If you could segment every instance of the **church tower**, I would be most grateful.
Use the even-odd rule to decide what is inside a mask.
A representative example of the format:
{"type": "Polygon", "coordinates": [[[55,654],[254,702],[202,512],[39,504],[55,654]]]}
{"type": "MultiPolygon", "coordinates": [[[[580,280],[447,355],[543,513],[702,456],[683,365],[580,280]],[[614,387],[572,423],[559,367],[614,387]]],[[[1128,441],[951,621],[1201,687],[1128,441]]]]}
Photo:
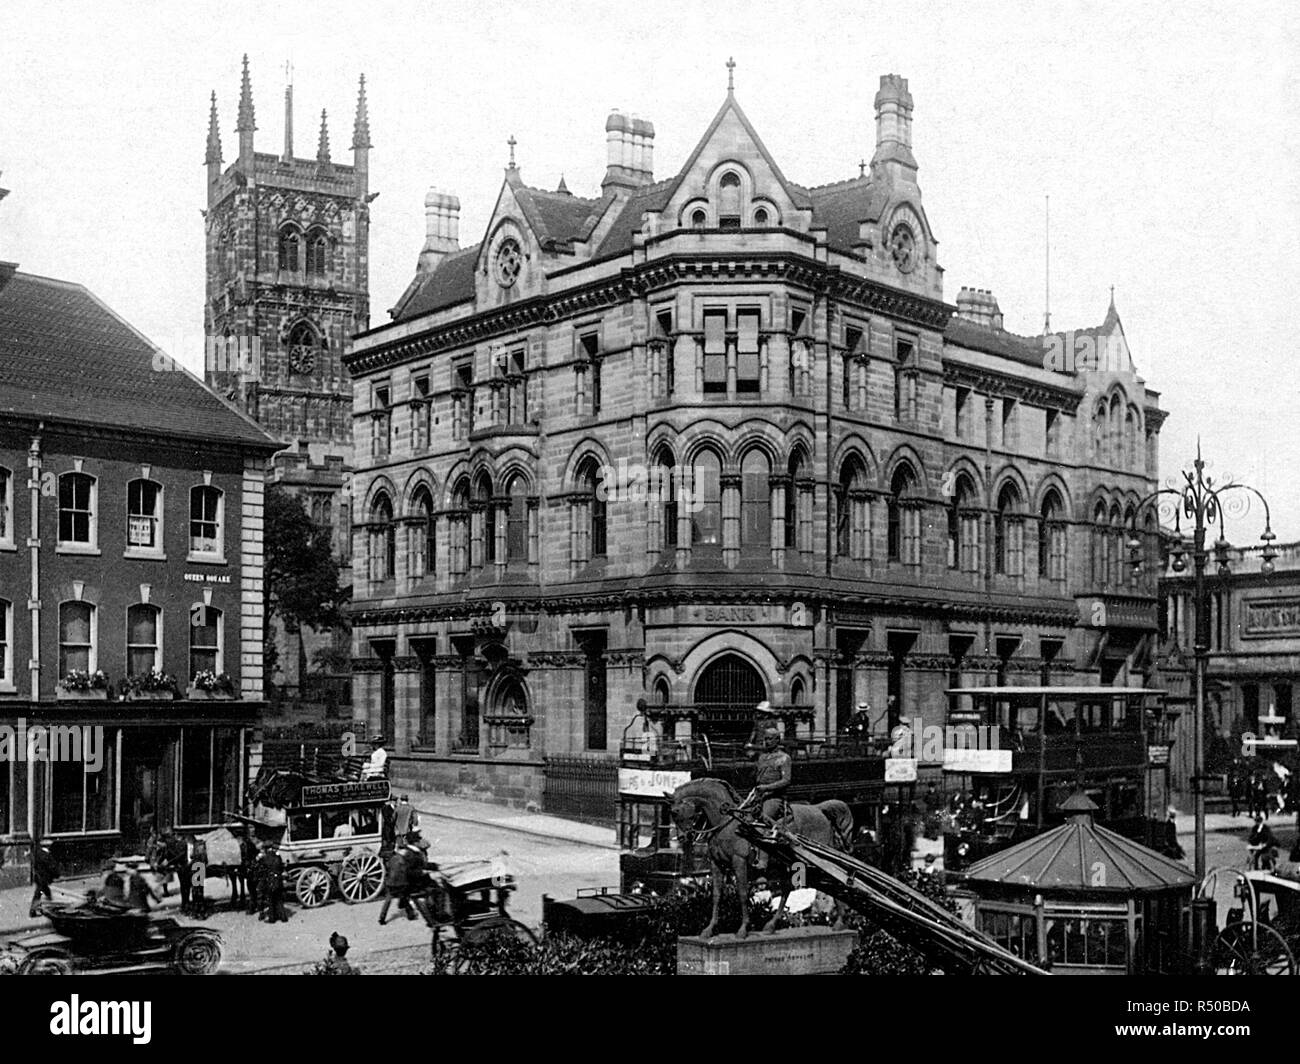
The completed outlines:
{"type": "MultiPolygon", "coordinates": [[[[303,158],[295,155],[292,70],[286,66],[284,139],[282,152],[254,151],[254,136],[257,129],[248,57],[244,56],[237,115],[238,157],[224,165],[216,93],[212,97],[205,155],[207,190],[206,227],[205,376],[208,384],[236,403],[289,448],[276,457],[272,479],[301,497],[316,522],[331,527],[335,548],[346,567],[341,579],[350,581],[351,516],[348,495],[352,461],[352,384],[342,361],[353,335],[369,325],[368,260],[369,217],[368,154],[371,147],[364,74],[360,81],[353,128],[351,165],[332,159],[327,113],[322,110],[315,152],[303,158]]],[[[277,671],[267,680],[295,685],[314,648],[282,645],[277,671]]]]}

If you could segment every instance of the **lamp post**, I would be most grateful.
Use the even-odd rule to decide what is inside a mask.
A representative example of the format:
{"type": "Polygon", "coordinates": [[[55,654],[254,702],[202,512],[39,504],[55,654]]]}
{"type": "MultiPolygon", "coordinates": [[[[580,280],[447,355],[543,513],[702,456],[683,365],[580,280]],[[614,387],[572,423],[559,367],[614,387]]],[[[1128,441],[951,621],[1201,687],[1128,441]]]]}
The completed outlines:
{"type": "MultiPolygon", "coordinates": [[[[1220,577],[1230,574],[1228,555],[1230,545],[1223,535],[1225,515],[1223,497],[1235,492],[1250,492],[1263,503],[1265,519],[1261,572],[1271,574],[1277,554],[1271,543],[1275,540],[1268,503],[1256,488],[1231,480],[1216,484],[1213,477],[1205,475],[1199,440],[1193,469],[1180,472],[1181,483],[1152,492],[1135,507],[1134,524],[1129,542],[1131,567],[1135,575],[1142,569],[1141,542],[1137,537],[1136,514],[1157,501],[1164,501],[1172,512],[1175,534],[1180,538],[1171,552],[1173,572],[1180,573],[1186,569],[1187,544],[1183,536],[1183,521],[1190,522],[1196,620],[1194,648],[1194,765],[1192,783],[1195,822],[1194,867],[1198,883],[1206,876],[1206,840],[1204,795],[1206,670],[1210,639],[1208,594],[1205,575],[1210,553],[1206,543],[1207,530],[1217,524],[1221,533],[1212,546],[1220,577]]],[[[1204,928],[1198,927],[1201,948],[1196,950],[1198,958],[1204,957],[1204,928]]]]}
{"type": "Polygon", "coordinates": [[[1191,522],[1191,557],[1193,566],[1196,621],[1194,648],[1195,667],[1194,772],[1192,783],[1195,811],[1195,871],[1198,879],[1203,878],[1206,870],[1203,778],[1205,769],[1204,716],[1206,693],[1206,668],[1210,641],[1208,589],[1206,583],[1206,570],[1210,555],[1206,540],[1208,530],[1217,524],[1221,533],[1213,545],[1219,576],[1227,576],[1230,570],[1228,556],[1230,545],[1223,535],[1224,509],[1223,497],[1233,492],[1248,492],[1257,497],[1264,506],[1265,528],[1260,538],[1264,545],[1261,569],[1266,575],[1272,572],[1277,554],[1271,543],[1277,538],[1271,529],[1271,517],[1267,500],[1254,487],[1231,480],[1219,484],[1206,473],[1198,439],[1197,455],[1191,469],[1180,472],[1181,484],[1157,490],[1144,498],[1135,510],[1133,534],[1129,541],[1130,561],[1135,576],[1142,569],[1141,542],[1137,537],[1136,513],[1157,501],[1166,500],[1180,543],[1171,550],[1173,572],[1182,573],[1186,567],[1187,544],[1183,537],[1183,521],[1191,522]]]}

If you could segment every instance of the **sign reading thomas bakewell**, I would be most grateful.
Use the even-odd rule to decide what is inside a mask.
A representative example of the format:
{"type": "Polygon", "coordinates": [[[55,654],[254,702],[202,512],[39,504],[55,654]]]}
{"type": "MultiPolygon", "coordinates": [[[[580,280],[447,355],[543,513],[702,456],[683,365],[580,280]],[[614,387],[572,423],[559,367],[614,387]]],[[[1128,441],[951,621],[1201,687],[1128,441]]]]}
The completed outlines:
{"type": "Polygon", "coordinates": [[[1008,749],[985,749],[945,748],[943,752],[943,771],[969,773],[1005,773],[1012,771],[1012,751],[1008,749]]]}
{"type": "Polygon", "coordinates": [[[629,795],[662,798],[666,792],[671,792],[692,779],[689,771],[660,771],[648,769],[635,769],[619,768],[619,793],[629,795]]]}
{"type": "Polygon", "coordinates": [[[1242,602],[1243,618],[1242,633],[1244,638],[1267,638],[1300,634],[1300,598],[1247,599],[1242,602]]]}
{"type": "Polygon", "coordinates": [[[388,780],[365,780],[358,781],[311,785],[304,786],[301,791],[300,802],[301,806],[313,806],[387,801],[390,796],[390,786],[388,780]]]}

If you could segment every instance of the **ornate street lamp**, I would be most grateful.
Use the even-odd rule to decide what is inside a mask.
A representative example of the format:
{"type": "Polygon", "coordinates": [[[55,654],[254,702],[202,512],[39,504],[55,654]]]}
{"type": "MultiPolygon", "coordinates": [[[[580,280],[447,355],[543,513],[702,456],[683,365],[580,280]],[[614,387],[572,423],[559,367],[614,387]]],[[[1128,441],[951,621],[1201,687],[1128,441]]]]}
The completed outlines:
{"type": "MultiPolygon", "coordinates": [[[[1135,509],[1130,547],[1135,576],[1141,569],[1140,551],[1132,551],[1137,540],[1136,513],[1157,502],[1161,519],[1171,518],[1178,541],[1171,551],[1171,569],[1176,573],[1184,572],[1189,545],[1195,578],[1194,591],[1196,626],[1194,649],[1195,666],[1194,771],[1192,782],[1195,816],[1195,875],[1202,882],[1206,873],[1205,805],[1203,784],[1205,780],[1204,724],[1207,662],[1209,647],[1209,596],[1204,575],[1210,554],[1206,544],[1206,529],[1217,525],[1221,534],[1212,546],[1220,577],[1230,574],[1229,553],[1230,545],[1223,534],[1225,516],[1240,516],[1247,512],[1250,501],[1239,493],[1251,493],[1263,503],[1265,520],[1261,572],[1271,575],[1277,554],[1268,501],[1256,488],[1228,479],[1221,484],[1205,474],[1199,439],[1197,453],[1192,470],[1183,470],[1179,477],[1171,478],[1169,486],[1149,494],[1135,509]],[[1188,545],[1182,529],[1184,520],[1191,523],[1191,541],[1188,545]]],[[[1197,956],[1203,956],[1204,928],[1199,929],[1202,933],[1197,956]]]]}

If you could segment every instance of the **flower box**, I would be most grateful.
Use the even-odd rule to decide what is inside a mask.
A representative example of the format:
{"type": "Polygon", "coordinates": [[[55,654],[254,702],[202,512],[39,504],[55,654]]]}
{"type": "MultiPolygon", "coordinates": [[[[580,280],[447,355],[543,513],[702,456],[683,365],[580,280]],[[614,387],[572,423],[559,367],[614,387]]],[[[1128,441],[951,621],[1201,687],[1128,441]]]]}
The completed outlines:
{"type": "Polygon", "coordinates": [[[60,687],[56,691],[56,699],[60,701],[108,701],[108,690],[103,688],[94,688],[83,690],[66,690],[60,687]]]}
{"type": "Polygon", "coordinates": [[[175,697],[173,690],[141,691],[134,692],[127,690],[123,696],[125,701],[173,701],[175,697]]]}
{"type": "Polygon", "coordinates": [[[187,690],[186,698],[195,701],[205,700],[212,701],[231,701],[238,700],[238,694],[233,691],[224,691],[210,690],[194,686],[190,686],[187,690]]]}

